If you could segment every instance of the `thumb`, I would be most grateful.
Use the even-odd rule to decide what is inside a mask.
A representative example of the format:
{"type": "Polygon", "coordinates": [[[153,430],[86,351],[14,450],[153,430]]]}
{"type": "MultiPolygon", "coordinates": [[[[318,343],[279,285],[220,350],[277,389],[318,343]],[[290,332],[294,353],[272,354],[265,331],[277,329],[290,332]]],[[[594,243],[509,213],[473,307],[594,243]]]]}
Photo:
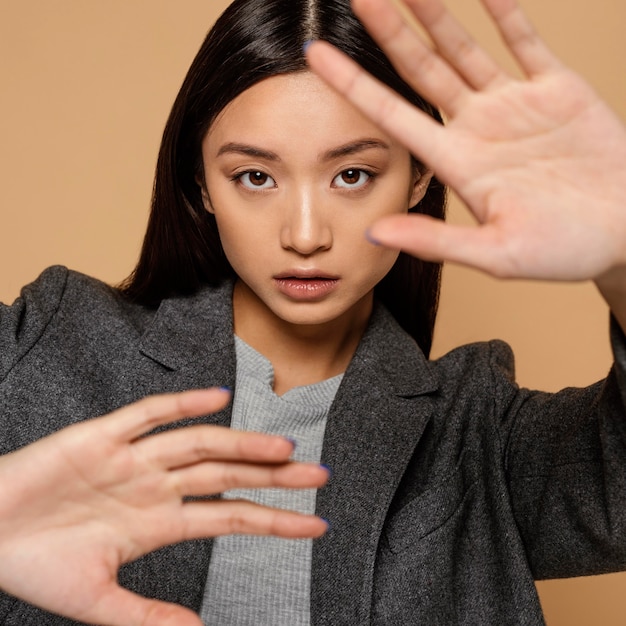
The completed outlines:
{"type": "Polygon", "coordinates": [[[504,260],[501,242],[494,228],[488,225],[472,226],[453,225],[426,215],[410,214],[385,217],[375,222],[367,232],[367,237],[372,243],[403,251],[426,261],[439,262],[448,261],[468,266],[494,274],[498,273],[504,260]]]}
{"type": "Polygon", "coordinates": [[[203,626],[202,622],[197,614],[190,610],[178,605],[146,598],[115,585],[108,593],[99,600],[97,606],[93,607],[86,619],[105,626],[203,626]]]}

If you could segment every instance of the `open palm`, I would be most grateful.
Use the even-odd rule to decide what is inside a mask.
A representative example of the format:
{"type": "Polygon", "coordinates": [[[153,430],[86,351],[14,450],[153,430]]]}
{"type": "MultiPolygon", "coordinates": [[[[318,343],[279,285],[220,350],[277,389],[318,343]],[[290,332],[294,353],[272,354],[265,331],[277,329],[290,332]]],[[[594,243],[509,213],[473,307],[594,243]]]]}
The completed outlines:
{"type": "Polygon", "coordinates": [[[428,46],[389,0],[353,0],[355,11],[409,84],[441,109],[448,121],[444,128],[395,94],[323,41],[312,45],[308,53],[311,68],[383,128],[403,143],[462,198],[478,222],[478,227],[451,226],[424,216],[396,216],[372,225],[371,238],[430,260],[448,260],[473,266],[498,276],[574,280],[595,278],[626,262],[626,132],[621,122],[583,79],[562,64],[537,36],[515,0],[482,0],[526,77],[520,80],[507,74],[472,39],[437,0],[403,0],[431,37],[435,46],[428,46]]]}
{"type": "Polygon", "coordinates": [[[242,433],[214,426],[197,425],[146,436],[155,427],[181,419],[222,409],[230,394],[216,389],[149,398],[104,417],[74,425],[0,459],[0,564],[0,588],[45,609],[90,623],[115,626],[152,625],[202,626],[198,616],[184,608],[140,597],[117,585],[118,567],[168,543],[229,533],[274,534],[285,537],[315,537],[323,533],[327,525],[318,518],[231,500],[184,502],[183,496],[216,494],[234,487],[319,487],[327,480],[327,471],[315,465],[288,462],[294,446],[285,439],[254,433],[242,433]]]}

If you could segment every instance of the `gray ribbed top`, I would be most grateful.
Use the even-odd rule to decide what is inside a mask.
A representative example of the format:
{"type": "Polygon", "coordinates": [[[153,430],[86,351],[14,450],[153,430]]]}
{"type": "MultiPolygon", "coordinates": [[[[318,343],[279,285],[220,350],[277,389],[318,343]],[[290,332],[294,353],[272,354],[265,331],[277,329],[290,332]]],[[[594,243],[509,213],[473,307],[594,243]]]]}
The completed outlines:
{"type": "MultiPolygon", "coordinates": [[[[311,540],[288,540],[272,537],[236,535],[217,538],[214,542],[201,614],[204,624],[214,626],[309,626],[310,619],[311,540]]],[[[231,426],[236,429],[278,434],[295,439],[298,443],[293,459],[319,463],[328,412],[341,381],[342,375],[309,386],[297,387],[278,397],[273,391],[274,372],[271,362],[236,336],[237,372],[231,426]]],[[[267,505],[310,513],[315,511],[316,490],[258,489],[240,489],[227,492],[224,498],[244,498],[267,505]]]]}

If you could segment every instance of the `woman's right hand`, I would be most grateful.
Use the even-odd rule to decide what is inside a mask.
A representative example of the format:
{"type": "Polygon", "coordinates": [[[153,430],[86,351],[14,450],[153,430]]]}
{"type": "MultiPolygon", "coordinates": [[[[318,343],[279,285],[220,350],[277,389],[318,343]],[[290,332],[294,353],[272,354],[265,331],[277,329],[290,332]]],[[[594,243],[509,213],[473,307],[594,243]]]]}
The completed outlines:
{"type": "Polygon", "coordinates": [[[184,501],[182,497],[216,494],[235,487],[268,487],[315,488],[324,485],[329,473],[321,466],[290,462],[294,444],[283,438],[207,425],[196,425],[144,436],[158,426],[222,409],[231,397],[227,391],[215,389],[151,397],[100,418],[74,425],[0,458],[0,589],[43,608],[77,620],[109,626],[202,626],[198,616],[185,608],[141,597],[117,585],[118,567],[164,545],[190,539],[234,533],[316,538],[325,532],[327,524],[317,517],[282,511],[236,500],[184,501]]]}

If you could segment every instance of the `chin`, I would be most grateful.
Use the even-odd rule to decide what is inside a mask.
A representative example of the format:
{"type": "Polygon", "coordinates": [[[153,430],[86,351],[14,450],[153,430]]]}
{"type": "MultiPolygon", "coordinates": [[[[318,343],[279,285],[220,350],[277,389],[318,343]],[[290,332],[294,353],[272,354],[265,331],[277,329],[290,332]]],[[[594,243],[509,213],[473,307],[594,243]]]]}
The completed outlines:
{"type": "Polygon", "coordinates": [[[290,306],[273,312],[284,322],[296,326],[309,326],[313,327],[326,325],[345,320],[362,319],[362,306],[356,307],[354,305],[347,307],[328,306],[329,303],[319,302],[315,303],[299,304],[290,306]]]}

